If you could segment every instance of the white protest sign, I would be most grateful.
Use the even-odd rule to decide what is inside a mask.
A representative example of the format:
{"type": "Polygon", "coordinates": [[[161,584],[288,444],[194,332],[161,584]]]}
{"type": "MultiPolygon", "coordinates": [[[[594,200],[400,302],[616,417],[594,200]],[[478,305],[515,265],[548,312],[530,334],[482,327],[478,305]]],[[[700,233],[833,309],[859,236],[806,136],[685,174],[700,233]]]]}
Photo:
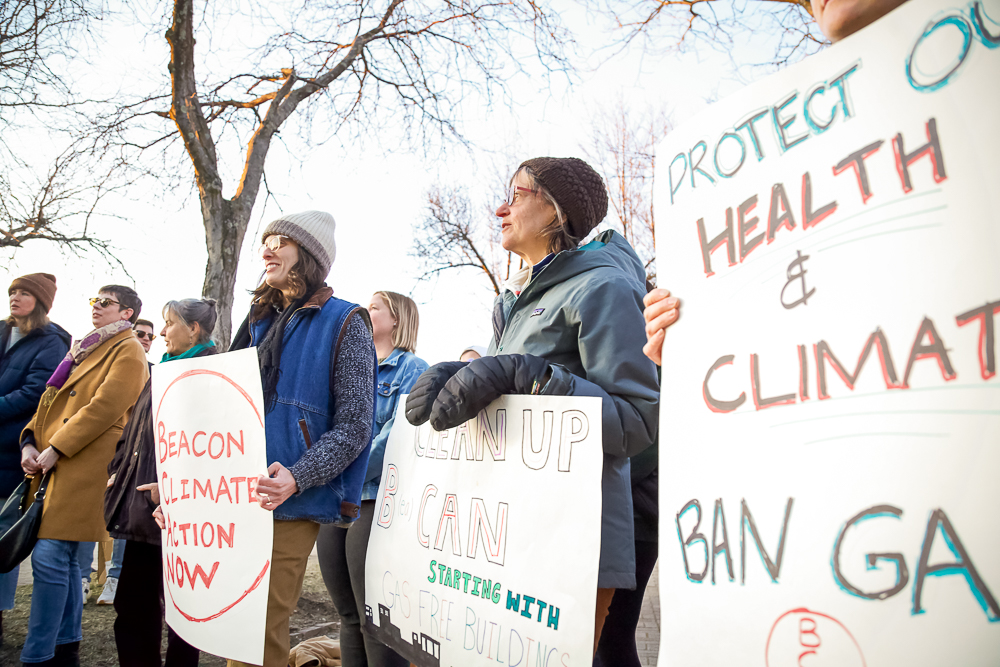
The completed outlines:
{"type": "Polygon", "coordinates": [[[174,361],[154,367],[152,378],[153,423],[162,509],[168,525],[162,533],[166,622],[187,642],[206,652],[253,664],[262,664],[273,533],[273,515],[259,506],[255,493],[256,480],[267,469],[263,403],[256,347],[224,354],[174,361]]]}
{"type": "Polygon", "coordinates": [[[592,661],[597,578],[600,551],[602,450],[600,398],[506,396],[489,405],[477,418],[449,431],[435,432],[428,424],[413,428],[403,414],[405,399],[401,398],[386,448],[379,497],[367,552],[365,630],[419,667],[488,665],[529,666],[589,666],[592,661]]]}
{"type": "Polygon", "coordinates": [[[660,582],[662,614],[661,665],[857,666],[944,665],[1000,665],[1000,379],[996,374],[996,322],[1000,307],[1000,1],[911,0],[870,28],[713,106],[658,146],[658,262],[662,284],[684,300],[683,317],[665,336],[661,411],[660,582]]]}

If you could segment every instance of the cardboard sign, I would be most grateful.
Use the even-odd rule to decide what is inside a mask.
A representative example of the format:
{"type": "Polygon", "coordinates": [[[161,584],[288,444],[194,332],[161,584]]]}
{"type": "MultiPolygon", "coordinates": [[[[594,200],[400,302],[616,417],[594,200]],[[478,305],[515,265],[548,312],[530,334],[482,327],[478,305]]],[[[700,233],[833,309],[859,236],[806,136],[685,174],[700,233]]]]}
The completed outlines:
{"type": "Polygon", "coordinates": [[[187,642],[209,653],[253,664],[262,664],[273,533],[273,515],[259,506],[255,492],[257,478],[267,471],[263,401],[256,347],[225,354],[181,360],[155,366],[152,378],[153,422],[162,508],[168,527],[161,532],[166,622],[187,642]]]}
{"type": "Polygon", "coordinates": [[[592,659],[602,500],[601,400],[596,398],[509,396],[499,399],[466,424],[444,432],[410,425],[403,414],[405,400],[402,396],[386,447],[378,504],[367,551],[365,630],[419,667],[491,665],[590,666],[592,659]]]}
{"type": "Polygon", "coordinates": [[[658,146],[658,253],[660,282],[684,300],[683,317],[665,336],[662,395],[659,576],[663,618],[660,660],[663,665],[847,666],[1000,665],[1000,395],[996,343],[1000,296],[1000,47],[1000,2],[911,0],[885,18],[828,49],[715,105],[658,146]]]}

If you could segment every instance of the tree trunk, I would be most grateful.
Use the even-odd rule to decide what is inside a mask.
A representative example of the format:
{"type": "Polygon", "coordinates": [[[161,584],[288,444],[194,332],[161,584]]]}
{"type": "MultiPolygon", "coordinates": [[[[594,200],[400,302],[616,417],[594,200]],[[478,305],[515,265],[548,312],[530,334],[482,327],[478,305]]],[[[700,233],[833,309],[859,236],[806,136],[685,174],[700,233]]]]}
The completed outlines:
{"type": "MultiPolygon", "coordinates": [[[[203,290],[204,297],[216,299],[218,318],[212,338],[221,352],[228,350],[232,337],[233,321],[234,291],[239,258],[251,212],[220,197],[216,204],[207,206],[205,200],[202,205],[208,255],[203,290]]],[[[240,303],[240,311],[236,313],[236,327],[241,322],[245,314],[240,303]]]]}

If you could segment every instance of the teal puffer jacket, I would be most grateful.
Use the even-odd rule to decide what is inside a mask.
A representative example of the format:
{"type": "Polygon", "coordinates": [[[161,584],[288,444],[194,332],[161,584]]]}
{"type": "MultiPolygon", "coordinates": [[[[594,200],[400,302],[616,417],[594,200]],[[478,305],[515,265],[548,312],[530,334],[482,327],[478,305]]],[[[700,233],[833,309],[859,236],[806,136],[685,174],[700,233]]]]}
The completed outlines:
{"type": "Polygon", "coordinates": [[[635,589],[633,518],[628,457],[641,452],[657,440],[659,389],[655,365],[641,352],[645,342],[642,299],[646,291],[644,266],[626,240],[616,232],[606,231],[584,246],[559,253],[529,282],[518,297],[506,290],[496,300],[506,311],[506,322],[500,342],[492,341],[489,354],[530,354],[545,358],[552,366],[552,376],[541,394],[600,397],[603,402],[602,426],[604,459],[602,482],[603,499],[600,566],[598,587],[635,589]]]}

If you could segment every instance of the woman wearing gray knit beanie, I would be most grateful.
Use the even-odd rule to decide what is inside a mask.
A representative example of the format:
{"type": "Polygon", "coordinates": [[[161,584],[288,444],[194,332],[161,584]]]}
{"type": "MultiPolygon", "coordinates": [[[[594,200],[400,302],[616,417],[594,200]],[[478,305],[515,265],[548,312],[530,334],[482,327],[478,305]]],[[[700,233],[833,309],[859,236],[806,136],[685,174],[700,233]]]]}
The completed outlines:
{"type": "Polygon", "coordinates": [[[415,384],[406,403],[406,418],[415,425],[429,421],[439,431],[462,424],[503,394],[531,394],[602,397],[603,401],[602,427],[604,456],[600,560],[595,625],[595,652],[615,589],[635,589],[636,574],[629,458],[657,442],[659,388],[655,365],[643,355],[643,296],[645,292],[645,267],[624,238],[614,231],[604,231],[582,247],[578,245],[605,217],[609,201],[602,178],[585,162],[576,158],[541,157],[525,161],[514,174],[505,200],[497,210],[504,248],[524,259],[525,267],[507,281],[495,302],[492,321],[494,336],[487,356],[467,363],[449,362],[431,367],[415,384]]]}
{"type": "MultiPolygon", "coordinates": [[[[367,470],[374,415],[376,367],[370,317],[363,307],[335,298],[325,281],[336,255],[334,218],[327,212],[309,211],[280,217],[264,229],[260,254],[264,276],[254,292],[250,312],[237,332],[231,350],[257,346],[263,386],[268,477],[261,477],[256,489],[260,505],[274,514],[273,549],[265,635],[264,667],[286,667],[289,653],[289,619],[301,593],[307,562],[322,524],[349,525],[359,517],[362,488],[367,470]]],[[[230,667],[244,664],[229,660],[230,667]]]]}

